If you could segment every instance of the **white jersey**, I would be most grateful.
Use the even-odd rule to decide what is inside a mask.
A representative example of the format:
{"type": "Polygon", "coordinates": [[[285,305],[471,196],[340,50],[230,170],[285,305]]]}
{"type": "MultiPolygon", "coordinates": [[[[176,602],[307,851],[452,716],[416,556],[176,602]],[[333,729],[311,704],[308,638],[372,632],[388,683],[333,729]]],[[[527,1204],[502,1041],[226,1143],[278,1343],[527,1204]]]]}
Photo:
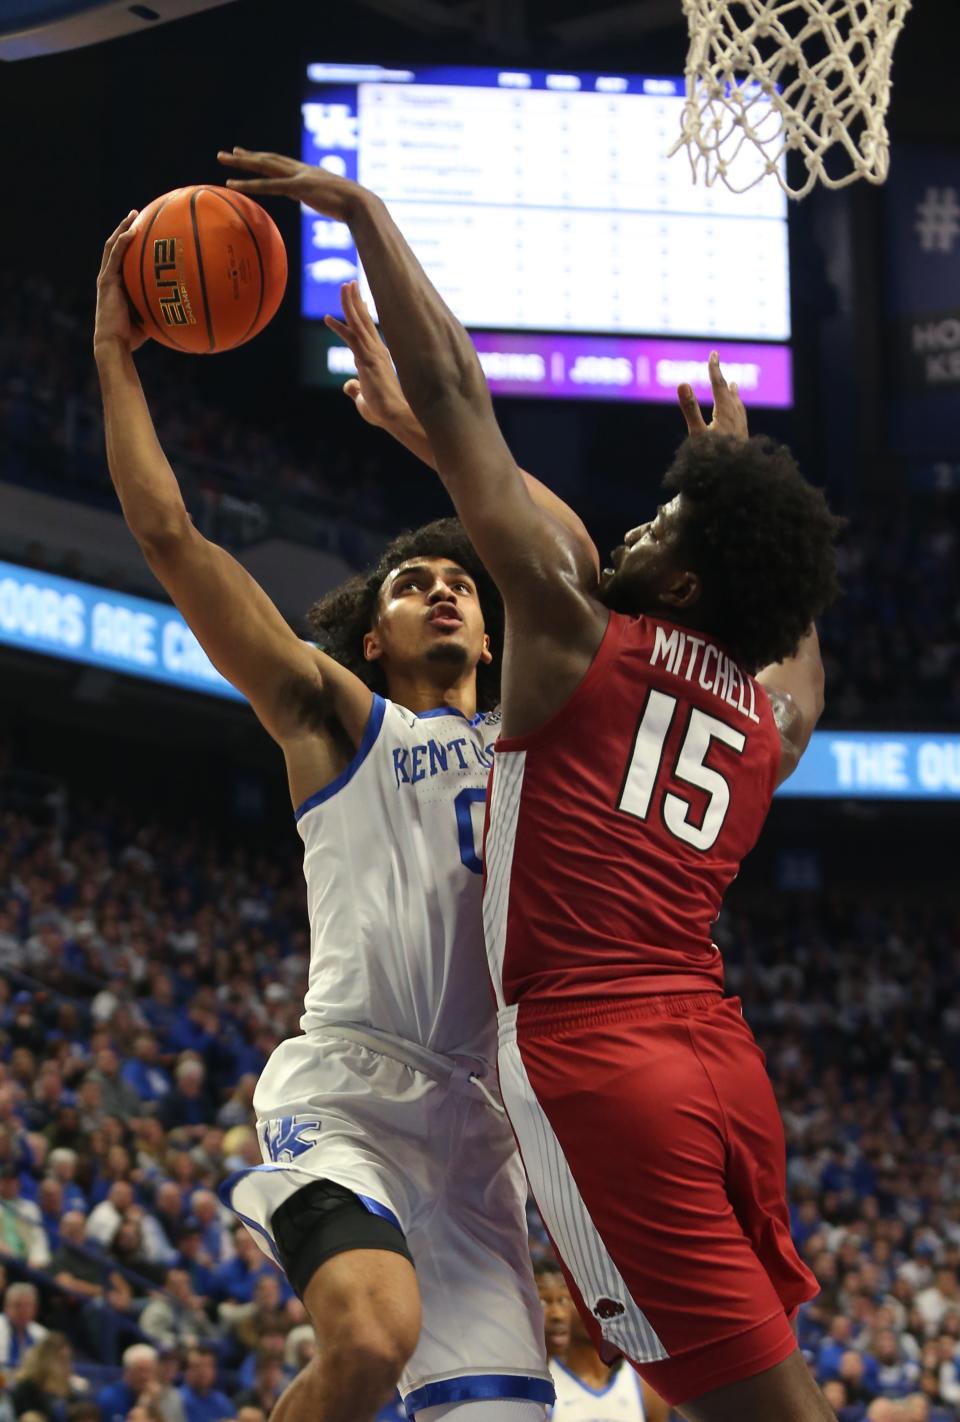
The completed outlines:
{"type": "Polygon", "coordinates": [[[551,1414],[552,1422],[646,1422],[640,1380],[634,1369],[625,1362],[616,1369],[603,1389],[595,1389],[582,1381],[556,1358],[550,1358],[549,1367],[556,1392],[556,1401],[551,1414]]]}
{"type": "Polygon", "coordinates": [[[499,713],[480,714],[471,719],[446,706],[417,715],[376,695],[357,755],[333,782],[306,801],[296,813],[303,843],[311,938],[309,981],[302,1026],[305,1032],[334,1023],[363,1025],[447,1055],[469,1055],[491,1062],[495,1055],[494,1013],[482,934],[482,838],[487,779],[500,721],[499,713]]]}

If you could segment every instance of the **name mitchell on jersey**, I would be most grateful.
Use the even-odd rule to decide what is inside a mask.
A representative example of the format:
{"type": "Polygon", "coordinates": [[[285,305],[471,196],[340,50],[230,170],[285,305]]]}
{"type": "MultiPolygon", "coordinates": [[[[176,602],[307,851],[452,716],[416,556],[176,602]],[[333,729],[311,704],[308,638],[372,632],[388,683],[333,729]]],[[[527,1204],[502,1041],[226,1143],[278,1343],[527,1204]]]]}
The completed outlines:
{"type": "Polygon", "coordinates": [[[756,712],[756,690],[754,682],[715,644],[675,627],[668,633],[658,624],[655,629],[655,640],[650,656],[650,666],[665,665],[667,671],[688,681],[695,681],[704,690],[710,692],[754,723],[759,724],[760,718],[756,712]],[[686,654],[686,666],[681,665],[686,654]]]}

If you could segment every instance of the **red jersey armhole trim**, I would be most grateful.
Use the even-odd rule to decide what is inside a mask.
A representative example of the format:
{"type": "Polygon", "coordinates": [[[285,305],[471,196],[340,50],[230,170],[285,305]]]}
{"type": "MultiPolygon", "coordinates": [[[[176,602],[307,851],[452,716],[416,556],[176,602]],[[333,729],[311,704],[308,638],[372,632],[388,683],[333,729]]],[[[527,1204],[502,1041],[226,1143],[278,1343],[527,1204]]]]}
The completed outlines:
{"type": "Polygon", "coordinates": [[[621,614],[611,612],[603,637],[583,678],[567,700],[554,715],[539,728],[522,736],[509,738],[498,738],[495,744],[495,751],[513,752],[530,749],[552,739],[566,724],[590,695],[596,682],[621,645],[624,627],[628,619],[621,614]]]}

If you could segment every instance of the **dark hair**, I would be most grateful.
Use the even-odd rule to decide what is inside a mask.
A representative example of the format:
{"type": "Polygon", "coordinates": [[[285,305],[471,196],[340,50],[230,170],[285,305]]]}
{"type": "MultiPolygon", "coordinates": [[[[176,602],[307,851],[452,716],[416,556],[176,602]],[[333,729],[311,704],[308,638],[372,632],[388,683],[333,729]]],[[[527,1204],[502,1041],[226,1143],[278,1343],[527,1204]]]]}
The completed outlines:
{"type": "Polygon", "coordinates": [[[219,1364],[219,1356],[216,1348],[210,1343],[199,1341],[189,1345],[186,1350],[186,1362],[189,1363],[192,1358],[201,1357],[212,1357],[219,1364]]]}
{"type": "Polygon", "coordinates": [[[538,1279],[549,1275],[562,1274],[562,1270],[560,1265],[554,1257],[550,1255],[545,1255],[536,1259],[533,1263],[533,1273],[535,1278],[538,1279]]]}
{"type": "Polygon", "coordinates": [[[380,588],[391,570],[414,558],[449,558],[469,573],[475,583],[494,659],[488,664],[480,663],[477,668],[477,705],[479,711],[489,711],[499,704],[504,615],[500,595],[479,559],[458,518],[445,518],[403,533],[390,542],[376,565],[332,590],[310,608],[306,619],[318,647],[353,672],[376,693],[387,694],[385,673],[379,661],[367,661],[363,654],[363,637],[374,625],[380,588]]]}
{"type": "Polygon", "coordinates": [[[710,434],[689,437],[680,448],[662,484],[669,495],[682,495],[677,548],[703,583],[699,622],[749,673],[793,655],[811,624],[839,595],[834,543],[844,521],[832,514],[821,491],[805,481],[789,449],[761,435],[744,440],[710,434]]]}

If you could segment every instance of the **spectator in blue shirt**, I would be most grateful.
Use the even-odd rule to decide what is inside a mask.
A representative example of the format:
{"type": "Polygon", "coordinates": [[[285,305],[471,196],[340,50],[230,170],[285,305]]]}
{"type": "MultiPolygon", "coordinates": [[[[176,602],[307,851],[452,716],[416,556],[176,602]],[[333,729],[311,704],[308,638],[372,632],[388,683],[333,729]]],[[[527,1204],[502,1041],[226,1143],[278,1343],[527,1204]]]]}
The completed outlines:
{"type": "Polygon", "coordinates": [[[58,1146],[51,1151],[47,1162],[49,1171],[53,1178],[60,1182],[63,1193],[63,1214],[74,1211],[86,1214],[88,1206],[86,1195],[76,1182],[75,1177],[79,1161],[78,1153],[70,1147],[58,1146]]]}
{"type": "Polygon", "coordinates": [[[168,1131],[183,1127],[194,1128],[194,1133],[202,1132],[213,1118],[215,1113],[205,1087],[205,1071],[202,1061],[193,1057],[184,1057],[175,1068],[175,1089],[160,1102],[159,1114],[164,1127],[168,1131]]]}
{"type": "Polygon", "coordinates": [[[171,1035],[179,1021],[181,1014],[176,1004],[172,980],[168,974],[159,971],[151,977],[149,995],[143,1000],[142,1007],[143,1014],[163,1044],[169,1044],[171,1035]]]}
{"type": "Polygon", "coordinates": [[[214,1286],[214,1274],[204,1261],[203,1242],[202,1232],[198,1222],[191,1218],[187,1218],[178,1232],[175,1241],[178,1254],[178,1267],[188,1273],[193,1292],[204,1302],[211,1298],[214,1286]]]}
{"type": "MultiPolygon", "coordinates": [[[[235,1256],[215,1270],[213,1278],[213,1297],[220,1301],[229,1301],[236,1304],[244,1304],[252,1302],[257,1281],[266,1274],[277,1275],[277,1271],[257,1246],[244,1226],[238,1224],[233,1233],[235,1256]]],[[[286,1303],[293,1295],[286,1279],[280,1276],[282,1303],[286,1303]]]]}
{"type": "Polygon", "coordinates": [[[237,1368],[235,1376],[237,1388],[247,1391],[254,1387],[258,1361],[269,1356],[280,1362],[284,1372],[285,1381],[290,1381],[295,1374],[294,1370],[285,1365],[286,1336],[279,1325],[275,1326],[268,1323],[257,1329],[257,1345],[248,1351],[237,1368]]]}
{"type": "Polygon", "coordinates": [[[9,1374],[19,1367],[31,1347],[45,1337],[48,1330],[37,1322],[38,1302],[38,1290],[32,1283],[16,1281],[8,1286],[3,1298],[3,1311],[0,1315],[0,1369],[9,1374]]]}
{"type": "Polygon", "coordinates": [[[917,1362],[904,1357],[895,1333],[891,1328],[879,1331],[870,1352],[876,1363],[875,1388],[879,1395],[891,1398],[904,1398],[917,1388],[921,1368],[917,1362]]]}
{"type": "Polygon", "coordinates": [[[170,1076],[159,1060],[159,1043],[152,1033],[142,1032],[134,1039],[132,1055],[125,1060],[121,1069],[121,1078],[134,1089],[141,1100],[145,1102],[160,1101],[170,1093],[172,1086],[170,1076]]]}
{"type": "Polygon", "coordinates": [[[822,1384],[839,1376],[841,1360],[845,1352],[851,1347],[852,1325],[849,1318],[841,1314],[832,1319],[828,1335],[821,1342],[817,1351],[815,1372],[818,1381],[822,1384]]]}
{"type": "Polygon", "coordinates": [[[53,1247],[55,1246],[59,1236],[60,1221],[66,1210],[64,1191],[60,1182],[52,1177],[46,1177],[38,1183],[37,1202],[40,1210],[41,1222],[53,1247]]]}
{"type": "Polygon", "coordinates": [[[235,1416],[235,1407],[226,1394],[216,1388],[217,1372],[216,1352],[210,1348],[194,1347],[188,1350],[184,1372],[184,1381],[179,1390],[184,1407],[186,1422],[222,1422],[235,1416]]]}
{"type": "Polygon", "coordinates": [[[849,1406],[846,1385],[837,1378],[826,1381],[822,1386],[824,1397],[834,1410],[839,1422],[863,1422],[865,1415],[865,1407],[861,1404],[849,1406]]]}
{"type": "Polygon", "coordinates": [[[123,1371],[119,1379],[101,1389],[96,1398],[103,1422],[123,1422],[142,1394],[155,1383],[158,1373],[158,1351],[147,1343],[132,1344],[122,1353],[123,1371]]]}
{"type": "Polygon", "coordinates": [[[211,1269],[215,1269],[233,1254],[232,1226],[236,1218],[225,1211],[214,1192],[208,1189],[199,1189],[194,1192],[190,1201],[190,1215],[200,1228],[202,1240],[201,1256],[204,1263],[211,1269]]]}

